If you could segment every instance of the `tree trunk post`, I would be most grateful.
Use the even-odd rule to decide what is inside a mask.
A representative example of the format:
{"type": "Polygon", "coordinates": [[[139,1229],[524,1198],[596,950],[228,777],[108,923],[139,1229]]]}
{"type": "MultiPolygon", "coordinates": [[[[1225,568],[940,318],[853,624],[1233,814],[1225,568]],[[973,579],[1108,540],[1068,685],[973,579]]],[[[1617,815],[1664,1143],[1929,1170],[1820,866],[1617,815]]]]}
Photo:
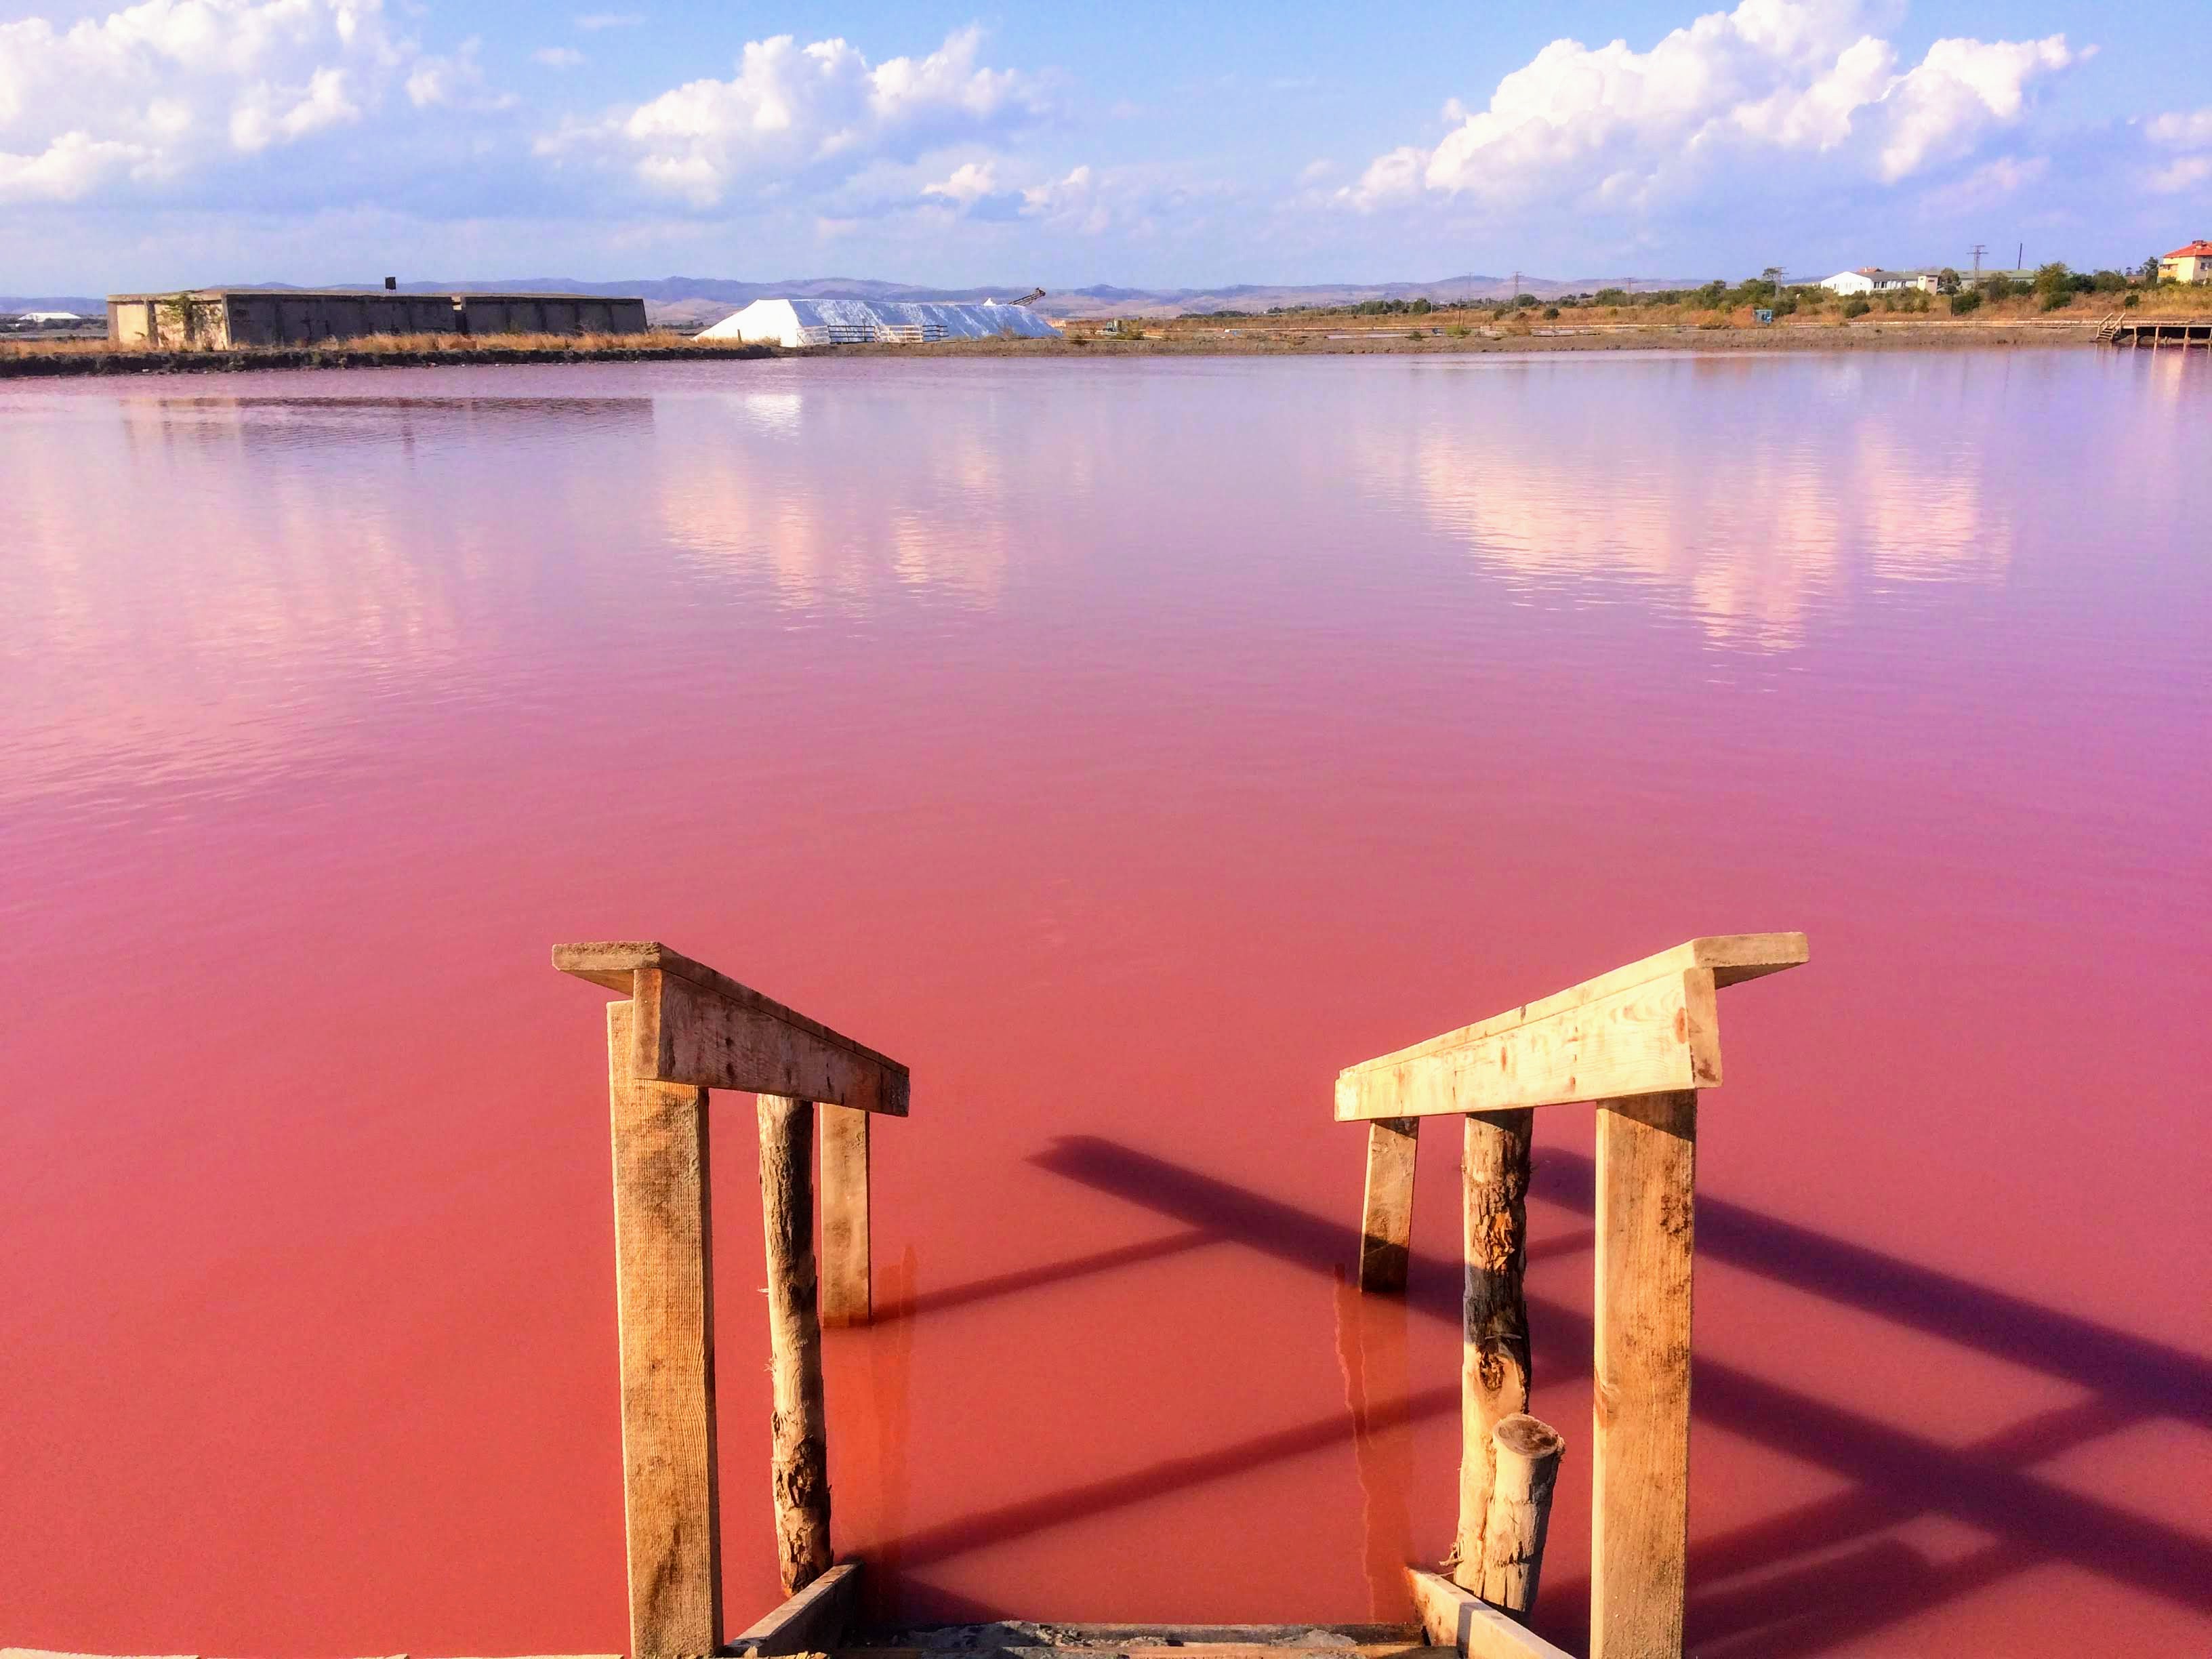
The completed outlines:
{"type": "Polygon", "coordinates": [[[1536,1599],[1553,1496],[1565,1442],[1556,1431],[1532,1416],[1518,1413],[1503,1419],[1494,1429],[1495,1474],[1485,1527],[1481,1556],[1483,1599],[1527,1625],[1536,1599]]]}
{"type": "Polygon", "coordinates": [[[1530,1352],[1524,1289],[1526,1234],[1525,1197],[1529,1178],[1533,1109],[1466,1114],[1463,1146],[1464,1245],[1462,1385],[1462,1449],[1457,1531],[1450,1560],[1453,1582],[1479,1595],[1482,1585],[1483,1534],[1491,1502],[1496,1452],[1492,1431],[1503,1419],[1525,1411],[1529,1401],[1530,1352]]]}
{"type": "Polygon", "coordinates": [[[608,1017],[626,1541],[632,1656],[643,1659],[714,1654],[722,1638],[714,1367],[707,1091],[636,1079],[633,1073],[633,1004],[609,1004],[608,1017]]]}
{"type": "Polygon", "coordinates": [[[1402,1291],[1407,1283],[1419,1126],[1419,1118],[1376,1120],[1369,1125],[1358,1284],[1362,1291],[1402,1291]]]}
{"type": "Polygon", "coordinates": [[[1681,1653],[1686,1547],[1696,1093],[1684,1091],[1598,1102],[1594,1407],[1591,1659],[1674,1659],[1681,1653]]]}
{"type": "Polygon", "coordinates": [[[773,1395],[771,1476],[781,1586],[787,1597],[802,1589],[831,1566],[830,1490],[812,1202],[813,1103],[763,1094],[759,1096],[760,1175],[765,1228],[773,1395]]]}

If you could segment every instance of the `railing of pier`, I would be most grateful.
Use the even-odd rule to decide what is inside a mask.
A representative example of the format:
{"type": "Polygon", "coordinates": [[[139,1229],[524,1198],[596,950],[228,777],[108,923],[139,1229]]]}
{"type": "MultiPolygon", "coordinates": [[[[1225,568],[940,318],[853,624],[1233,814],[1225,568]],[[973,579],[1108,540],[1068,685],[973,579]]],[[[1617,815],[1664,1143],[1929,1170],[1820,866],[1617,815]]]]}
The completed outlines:
{"type": "Polygon", "coordinates": [[[1431,1639],[1475,1658],[1566,1656],[1525,1627],[1534,1602],[1562,1436],[1529,1416],[1530,1346],[1525,1294],[1526,1201],[1535,1108],[1591,1102],[1598,1113],[1590,1636],[1592,1659],[1680,1659],[1687,1549],[1690,1334],[1698,1093],[1721,1084],[1718,990],[1806,962],[1805,936],[1790,933],[1699,938],[1522,1007],[1345,1070],[1335,1085],[1335,1118],[1369,1126],[1358,1284],[1364,1291],[1403,1291],[1407,1278],[1418,1131],[1423,1116],[1463,1118],[1464,1254],[1462,1464],[1456,1537],[1443,1574],[1409,1565],[1408,1582],[1431,1639]]]}
{"type": "Polygon", "coordinates": [[[785,1603],[732,1642],[737,1650],[766,1656],[827,1647],[852,1611],[858,1564],[833,1565],[820,1328],[867,1323],[872,1316],[869,1209],[870,1122],[875,1115],[907,1115],[910,1084],[907,1067],[656,942],[603,942],[556,945],[555,968],[623,994],[607,1008],[630,1644],[635,1659],[720,1654],[725,1650],[719,1539],[708,1116],[710,1090],[757,1094],[773,1384],[771,1484],[785,1603]],[[813,1142],[819,1115],[823,1258],[817,1268],[814,1235],[813,1142]]]}

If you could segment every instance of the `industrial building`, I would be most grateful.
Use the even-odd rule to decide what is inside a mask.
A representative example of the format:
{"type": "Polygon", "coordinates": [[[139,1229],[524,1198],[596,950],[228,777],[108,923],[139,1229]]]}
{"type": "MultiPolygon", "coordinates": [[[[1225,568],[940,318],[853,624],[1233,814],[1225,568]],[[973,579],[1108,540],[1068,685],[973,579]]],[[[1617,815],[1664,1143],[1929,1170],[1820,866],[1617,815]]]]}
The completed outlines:
{"type": "Polygon", "coordinates": [[[789,348],[879,342],[917,343],[951,338],[1054,338],[1059,331],[1023,303],[895,302],[856,299],[760,299],[702,332],[697,338],[774,343],[789,348]]]}
{"type": "Polygon", "coordinates": [[[479,293],[427,295],[372,291],[220,289],[107,296],[108,338],[112,343],[208,348],[312,343],[381,334],[636,333],[647,328],[643,299],[568,294],[479,293]]]}

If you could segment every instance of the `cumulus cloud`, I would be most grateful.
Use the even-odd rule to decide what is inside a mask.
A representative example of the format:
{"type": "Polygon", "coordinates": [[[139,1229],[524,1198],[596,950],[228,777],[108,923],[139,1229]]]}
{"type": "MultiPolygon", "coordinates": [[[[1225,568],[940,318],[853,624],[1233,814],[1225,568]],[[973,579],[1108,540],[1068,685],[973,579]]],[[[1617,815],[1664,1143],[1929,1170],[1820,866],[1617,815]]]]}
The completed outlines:
{"type": "Polygon", "coordinates": [[[694,80],[633,108],[614,111],[595,122],[571,123],[540,142],[541,154],[590,155],[612,146],[637,179],[650,190],[705,210],[719,204],[740,184],[853,175],[872,161],[910,161],[935,148],[1006,134],[1044,113],[1042,93],[1022,74],[980,64],[981,30],[955,30],[934,52],[872,63],[842,38],[801,46],[789,34],[745,44],[733,78],[694,80]]]}
{"type": "Polygon", "coordinates": [[[142,3],[61,27],[40,16],[0,23],[0,202],[79,200],[116,181],[161,182],[215,158],[258,154],[360,120],[416,52],[386,28],[380,0],[146,0],[142,3]]]}
{"type": "Polygon", "coordinates": [[[2179,148],[2212,149],[2212,106],[2192,112],[2164,113],[2148,123],[2148,134],[2154,143],[2179,148]]]}
{"type": "Polygon", "coordinates": [[[2034,86],[2082,57],[2060,34],[2033,41],[1936,40],[1917,64],[1902,68],[1896,47],[1871,32],[1869,13],[1851,0],[1745,0],[1732,12],[1705,14],[1639,53],[1618,39],[1598,49],[1562,38],[1500,81],[1484,108],[1446,107],[1450,130],[1434,146],[1405,145],[1379,156],[1336,199],[1364,210],[1439,195],[1497,210],[1568,198],[1587,207],[1634,212],[1723,181],[1756,159],[1819,157],[1860,178],[1893,185],[1972,152],[1983,139],[2021,119],[2034,86]]]}

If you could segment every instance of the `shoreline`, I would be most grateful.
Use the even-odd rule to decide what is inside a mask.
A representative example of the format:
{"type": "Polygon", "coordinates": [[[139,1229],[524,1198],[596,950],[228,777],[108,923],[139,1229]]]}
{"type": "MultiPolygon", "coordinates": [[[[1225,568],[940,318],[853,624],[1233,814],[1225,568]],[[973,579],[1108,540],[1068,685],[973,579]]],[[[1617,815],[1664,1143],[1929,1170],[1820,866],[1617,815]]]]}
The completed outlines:
{"type": "Polygon", "coordinates": [[[860,356],[916,358],[976,357],[1295,356],[1352,355],[1448,356],[1549,352],[1668,351],[1704,355],[1938,348],[1954,349],[2093,346],[2099,343],[2097,321],[1959,321],[1916,319],[1718,327],[1681,323],[1522,325],[1482,330],[1460,337],[1401,328],[1227,326],[1183,319],[1184,327],[1161,325],[1133,339],[1098,335],[1055,340],[965,339],[915,344],[877,343],[788,350],[767,345],[708,343],[688,340],[627,345],[598,342],[566,347],[538,343],[422,349],[344,344],[220,349],[98,349],[0,354],[0,380],[252,373],[268,370],[500,365],[608,362],[796,359],[860,356]]]}

